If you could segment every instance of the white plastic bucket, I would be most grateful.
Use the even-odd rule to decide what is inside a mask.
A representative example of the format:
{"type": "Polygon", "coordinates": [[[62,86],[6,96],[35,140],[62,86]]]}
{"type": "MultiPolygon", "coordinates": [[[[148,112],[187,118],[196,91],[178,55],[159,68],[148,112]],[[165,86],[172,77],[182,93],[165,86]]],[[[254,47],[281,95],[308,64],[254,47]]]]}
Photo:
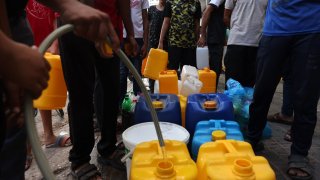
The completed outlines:
{"type": "Polygon", "coordinates": [[[203,69],[205,67],[209,67],[209,51],[207,46],[203,47],[197,47],[196,52],[196,58],[197,68],[199,69],[203,69]]]}
{"type": "MultiPolygon", "coordinates": [[[[122,136],[123,142],[127,151],[131,151],[132,152],[137,144],[144,142],[146,142],[159,139],[157,137],[157,136],[153,122],[145,122],[147,123],[142,123],[134,125],[127,129],[122,133],[122,136]]],[[[188,131],[183,127],[179,125],[167,122],[159,122],[163,138],[166,140],[177,140],[183,142],[188,143],[190,135],[188,131]]],[[[126,161],[127,173],[128,177],[130,176],[131,160],[129,157],[126,161]]]]}

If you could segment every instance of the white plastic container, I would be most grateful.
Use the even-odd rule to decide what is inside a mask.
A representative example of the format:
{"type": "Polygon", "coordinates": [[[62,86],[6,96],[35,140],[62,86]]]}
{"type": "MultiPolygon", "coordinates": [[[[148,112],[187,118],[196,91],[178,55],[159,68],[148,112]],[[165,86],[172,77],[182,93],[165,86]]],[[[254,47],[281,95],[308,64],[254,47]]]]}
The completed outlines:
{"type": "Polygon", "coordinates": [[[203,85],[203,83],[199,80],[191,76],[190,76],[186,78],[186,80],[182,82],[181,91],[180,89],[180,94],[186,97],[187,97],[191,94],[199,93],[203,85]]]}
{"type": "Polygon", "coordinates": [[[197,47],[196,52],[196,59],[197,67],[198,69],[202,69],[206,67],[209,67],[209,51],[207,46],[203,46],[205,47],[197,47]]]}
{"type": "Polygon", "coordinates": [[[159,92],[159,80],[155,80],[154,87],[154,94],[160,93],[159,92]]]}
{"type": "MultiPolygon", "coordinates": [[[[148,122],[144,123],[140,123],[130,127],[123,132],[122,135],[123,142],[127,151],[133,153],[133,151],[136,145],[140,143],[158,139],[157,136],[153,122],[148,122]]],[[[164,140],[177,140],[185,143],[186,145],[189,141],[190,133],[183,127],[176,124],[171,123],[167,122],[159,122],[162,134],[164,140]]],[[[131,160],[129,157],[126,161],[127,171],[127,175],[130,175],[131,160]]]]}
{"type": "Polygon", "coordinates": [[[188,65],[184,65],[181,72],[181,80],[182,82],[186,80],[187,77],[191,76],[197,79],[199,79],[198,71],[196,67],[188,65]]]}

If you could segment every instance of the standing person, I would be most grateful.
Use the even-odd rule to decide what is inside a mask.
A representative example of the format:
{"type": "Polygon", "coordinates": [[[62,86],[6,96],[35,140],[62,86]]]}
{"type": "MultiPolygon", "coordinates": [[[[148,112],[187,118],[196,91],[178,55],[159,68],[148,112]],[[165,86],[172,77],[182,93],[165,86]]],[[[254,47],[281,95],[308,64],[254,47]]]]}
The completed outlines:
{"type": "MultiPolygon", "coordinates": [[[[26,12],[27,18],[33,33],[34,45],[39,46],[44,39],[55,29],[56,25],[56,19],[54,11],[47,7],[41,4],[34,0],[29,0],[26,8],[26,12]]],[[[51,110],[46,110],[40,109],[40,113],[43,126],[44,134],[44,143],[46,148],[55,147],[65,147],[71,145],[71,141],[69,135],[61,135],[55,136],[52,126],[52,115],[51,110]]],[[[27,158],[25,168],[26,171],[31,165],[33,157],[31,151],[31,147],[29,144],[27,147],[27,158]]],[[[58,54],[58,45],[56,39],[53,44],[48,48],[48,51],[53,54],[58,54]]]]}
{"type": "Polygon", "coordinates": [[[199,34],[199,24],[201,16],[201,8],[199,0],[171,0],[166,2],[164,13],[165,18],[162,26],[160,38],[158,48],[163,49],[164,47],[164,40],[166,35],[169,29],[168,42],[168,54],[169,58],[168,69],[177,70],[185,65],[190,65],[196,67],[196,45],[199,34]]]}
{"type": "Polygon", "coordinates": [[[230,33],[228,39],[227,45],[227,49],[224,62],[226,69],[225,73],[226,77],[226,81],[230,78],[237,80],[242,86],[249,87],[253,87],[255,83],[256,71],[256,58],[258,49],[258,45],[262,35],[262,31],[265,14],[268,0],[226,0],[225,9],[225,13],[224,17],[225,23],[230,29],[230,33]]]}
{"type": "MultiPolygon", "coordinates": [[[[161,30],[162,25],[164,18],[164,14],[163,14],[166,1],[167,0],[159,0],[159,1],[158,5],[151,6],[148,10],[149,30],[149,43],[148,52],[149,52],[151,48],[156,48],[158,47],[161,30]]],[[[149,79],[150,89],[151,93],[154,93],[154,85],[155,81],[151,79],[149,79]]],[[[166,50],[167,50],[167,39],[164,40],[164,45],[163,49],[166,50]]]]}
{"type": "Polygon", "coordinates": [[[207,43],[209,51],[209,63],[210,69],[216,73],[216,86],[218,85],[220,74],[221,74],[222,66],[223,50],[225,42],[225,38],[226,30],[223,20],[224,16],[224,6],[225,0],[211,0],[203,13],[201,25],[200,36],[198,42],[198,46],[202,47],[207,43]]]}
{"type": "MultiPolygon", "coordinates": [[[[60,48],[63,71],[69,95],[69,119],[70,133],[73,146],[69,153],[69,160],[71,163],[71,175],[75,178],[86,178],[95,177],[100,174],[95,165],[90,164],[91,157],[90,155],[95,144],[93,120],[93,112],[94,108],[93,101],[93,97],[95,81],[99,81],[103,93],[95,94],[95,98],[102,100],[97,103],[100,107],[96,108],[101,134],[101,138],[97,145],[97,150],[99,154],[98,158],[98,162],[104,166],[110,166],[122,170],[126,169],[120,161],[116,145],[116,126],[118,109],[119,95],[119,90],[120,86],[119,81],[120,70],[119,66],[120,62],[118,56],[109,54],[107,58],[101,57],[95,46],[95,43],[89,41],[77,36],[73,33],[68,33],[61,37],[59,44],[60,48]],[[94,78],[97,73],[97,79],[94,78]]],[[[128,0],[95,0],[92,5],[96,8],[109,14],[110,20],[115,28],[118,37],[122,37],[122,20],[131,40],[129,45],[136,46],[136,43],[133,37],[133,28],[130,15],[130,5],[128,0]]]]}
{"type": "MultiPolygon", "coordinates": [[[[131,16],[134,29],[134,38],[138,45],[138,51],[134,54],[130,54],[126,52],[132,62],[139,73],[141,72],[142,59],[147,55],[148,41],[149,27],[148,18],[148,14],[147,9],[149,8],[149,4],[148,0],[130,0],[131,16]]],[[[120,65],[120,102],[122,102],[127,91],[127,78],[130,72],[123,62],[120,65]]],[[[133,91],[135,95],[142,93],[136,81],[133,79],[133,91]]],[[[126,44],[130,41],[131,36],[130,38],[125,30],[123,35],[125,44],[125,51],[127,48],[126,44]]]]}
{"type": "MultiPolygon", "coordinates": [[[[17,0],[0,0],[0,39],[2,43],[0,45],[0,54],[2,58],[0,60],[0,70],[2,81],[11,82],[11,90],[6,82],[6,93],[1,92],[1,95],[5,95],[6,99],[6,117],[3,116],[4,111],[1,111],[1,134],[5,133],[5,139],[2,146],[0,154],[0,179],[24,179],[24,171],[26,156],[26,134],[23,122],[22,110],[21,106],[20,97],[22,91],[30,93],[35,98],[39,97],[42,91],[47,85],[49,66],[38,51],[21,43],[32,45],[32,34],[26,20],[24,11],[27,1],[17,0]],[[10,31],[13,41],[8,38],[10,31]],[[8,36],[4,35],[3,30],[8,36]]],[[[103,41],[108,34],[113,42],[113,47],[117,50],[119,47],[119,40],[116,36],[108,15],[99,11],[84,5],[75,0],[42,0],[41,2],[51,7],[56,11],[60,13],[64,22],[75,24],[75,32],[79,35],[95,41],[103,41]]],[[[3,105],[0,109],[4,110],[3,105]]]]}
{"type": "Polygon", "coordinates": [[[312,172],[308,158],[308,153],[312,143],[312,139],[317,119],[317,105],[319,100],[320,90],[320,23],[319,19],[320,15],[320,1],[305,1],[297,0],[285,1],[269,0],[268,5],[262,39],[261,39],[257,58],[258,62],[257,73],[253,102],[250,106],[250,116],[248,130],[248,140],[256,151],[263,149],[263,145],[260,141],[263,130],[266,124],[267,114],[276,88],[286,64],[286,60],[290,57],[289,61],[292,65],[291,71],[293,86],[293,94],[294,120],[292,126],[292,142],[290,155],[288,158],[288,167],[287,174],[293,179],[312,179],[312,172]]]}

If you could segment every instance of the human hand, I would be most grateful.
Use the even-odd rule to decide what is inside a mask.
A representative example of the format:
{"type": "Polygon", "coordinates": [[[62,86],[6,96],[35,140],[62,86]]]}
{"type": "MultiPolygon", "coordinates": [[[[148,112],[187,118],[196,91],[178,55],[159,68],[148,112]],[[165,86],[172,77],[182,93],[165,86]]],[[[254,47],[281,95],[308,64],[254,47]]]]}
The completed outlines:
{"type": "Polygon", "coordinates": [[[206,42],[204,37],[202,36],[201,35],[198,41],[197,44],[199,47],[204,47],[206,42]]]}
{"type": "Polygon", "coordinates": [[[134,37],[128,37],[126,40],[124,50],[125,48],[125,53],[129,56],[130,56],[134,57],[138,55],[138,45],[134,37]]]}
{"type": "Polygon", "coordinates": [[[85,5],[77,1],[69,1],[63,4],[61,8],[60,16],[63,22],[73,24],[75,27],[75,34],[79,35],[87,39],[98,42],[105,42],[107,35],[111,39],[112,45],[111,45],[113,50],[118,51],[120,46],[120,42],[111,22],[110,18],[107,14],[93,8],[85,5]]]}
{"type": "Polygon", "coordinates": [[[49,64],[38,51],[37,49],[29,47],[20,43],[15,42],[11,41],[8,45],[6,45],[10,47],[7,55],[8,60],[4,62],[4,65],[2,69],[2,74],[3,78],[14,83],[21,88],[29,92],[34,99],[40,96],[43,89],[44,89],[48,86],[47,82],[49,78],[49,74],[50,66],[49,64]]]}
{"type": "Polygon", "coordinates": [[[22,110],[23,94],[23,90],[20,88],[15,84],[9,81],[5,81],[4,83],[5,93],[5,99],[4,104],[5,111],[4,109],[5,115],[7,128],[20,127],[24,124],[23,112],[22,110]]]}

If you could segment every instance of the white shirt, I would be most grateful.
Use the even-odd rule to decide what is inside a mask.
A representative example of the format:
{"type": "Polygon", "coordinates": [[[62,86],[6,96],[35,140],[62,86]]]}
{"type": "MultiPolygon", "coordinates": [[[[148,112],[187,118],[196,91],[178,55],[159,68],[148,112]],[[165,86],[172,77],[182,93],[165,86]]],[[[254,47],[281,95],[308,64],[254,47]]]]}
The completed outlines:
{"type": "Polygon", "coordinates": [[[214,5],[218,7],[226,0],[210,0],[209,4],[210,4],[214,5]]]}
{"type": "MultiPolygon", "coordinates": [[[[143,38],[143,23],[142,14],[142,10],[147,9],[149,8],[149,4],[148,0],[130,0],[131,12],[131,17],[133,25],[135,38],[143,38]]],[[[125,29],[124,29],[123,33],[123,37],[126,38],[127,35],[125,29]]]]}

